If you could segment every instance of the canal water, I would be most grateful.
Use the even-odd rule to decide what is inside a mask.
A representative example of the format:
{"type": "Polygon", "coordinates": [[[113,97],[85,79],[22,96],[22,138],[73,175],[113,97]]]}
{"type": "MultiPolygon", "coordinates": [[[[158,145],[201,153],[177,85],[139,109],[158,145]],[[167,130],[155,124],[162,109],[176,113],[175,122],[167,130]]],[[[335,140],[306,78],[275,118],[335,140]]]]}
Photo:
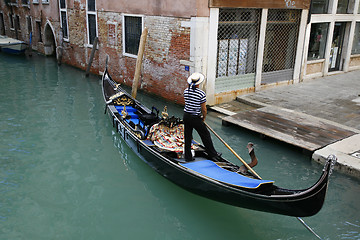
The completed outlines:
{"type": "MultiPolygon", "coordinates": [[[[64,65],[58,66],[54,58],[48,58],[35,54],[31,58],[0,53],[0,239],[87,239],[201,239],[211,240],[226,239],[317,239],[296,218],[238,208],[203,198],[183,190],[156,173],[136,156],[116,134],[104,110],[99,76],[85,77],[83,71],[64,65]]],[[[323,166],[312,161],[298,150],[271,140],[260,139],[256,134],[231,126],[225,128],[215,113],[210,113],[206,122],[245,159],[249,160],[245,147],[248,141],[254,142],[259,163],[255,169],[262,178],[274,180],[278,186],[300,189],[311,186],[320,176],[323,166]]],[[[360,239],[360,195],[359,180],[334,172],[331,178],[328,194],[323,208],[317,215],[303,219],[322,239],[360,239]]],[[[138,99],[150,107],[154,105],[161,109],[167,105],[170,115],[182,116],[182,107],[139,92],[138,99]]],[[[221,142],[213,137],[216,149],[233,162],[238,162],[221,142]]]]}

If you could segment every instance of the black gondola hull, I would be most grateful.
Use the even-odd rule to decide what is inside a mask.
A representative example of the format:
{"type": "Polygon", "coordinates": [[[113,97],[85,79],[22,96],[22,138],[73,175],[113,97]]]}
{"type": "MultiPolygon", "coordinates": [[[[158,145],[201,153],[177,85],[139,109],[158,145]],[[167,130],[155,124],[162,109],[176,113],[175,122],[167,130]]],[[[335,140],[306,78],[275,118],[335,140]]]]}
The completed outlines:
{"type": "MultiPolygon", "coordinates": [[[[107,105],[107,111],[118,133],[130,148],[145,162],[157,172],[177,185],[189,191],[207,198],[224,203],[244,208],[285,215],[299,217],[311,216],[319,212],[323,205],[325,199],[328,183],[328,179],[330,168],[330,161],[325,167],[323,173],[320,178],[312,187],[302,190],[293,190],[283,189],[273,185],[269,195],[269,189],[263,192],[261,190],[251,190],[234,186],[220,182],[202,175],[197,174],[185,168],[175,161],[170,160],[154,149],[145,144],[127,125],[115,112],[111,105],[107,105]]],[[[108,97],[117,91],[106,93],[105,90],[109,86],[103,86],[105,102],[108,102],[108,97]]]]}

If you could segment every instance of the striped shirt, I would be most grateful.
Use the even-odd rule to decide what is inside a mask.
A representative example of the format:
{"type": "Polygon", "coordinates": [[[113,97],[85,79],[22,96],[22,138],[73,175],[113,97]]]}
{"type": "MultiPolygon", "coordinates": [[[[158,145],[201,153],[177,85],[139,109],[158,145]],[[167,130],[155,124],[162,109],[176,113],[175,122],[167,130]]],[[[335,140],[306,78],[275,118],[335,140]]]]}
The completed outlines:
{"type": "Polygon", "coordinates": [[[206,96],[205,92],[198,88],[193,89],[189,88],[187,88],[184,90],[184,94],[185,106],[184,111],[192,115],[196,115],[196,116],[201,114],[201,104],[206,102],[206,96]]]}

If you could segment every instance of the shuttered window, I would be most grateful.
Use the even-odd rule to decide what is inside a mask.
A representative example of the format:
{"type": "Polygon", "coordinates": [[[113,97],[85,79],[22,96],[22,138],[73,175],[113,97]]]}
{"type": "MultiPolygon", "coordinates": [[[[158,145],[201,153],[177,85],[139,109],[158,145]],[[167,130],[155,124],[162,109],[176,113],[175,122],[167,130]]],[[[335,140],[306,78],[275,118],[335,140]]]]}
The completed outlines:
{"type": "Polygon", "coordinates": [[[134,56],[136,56],[138,52],[139,44],[142,31],[143,22],[143,18],[140,16],[124,16],[124,30],[123,28],[124,36],[124,55],[128,54],[134,56]]]}

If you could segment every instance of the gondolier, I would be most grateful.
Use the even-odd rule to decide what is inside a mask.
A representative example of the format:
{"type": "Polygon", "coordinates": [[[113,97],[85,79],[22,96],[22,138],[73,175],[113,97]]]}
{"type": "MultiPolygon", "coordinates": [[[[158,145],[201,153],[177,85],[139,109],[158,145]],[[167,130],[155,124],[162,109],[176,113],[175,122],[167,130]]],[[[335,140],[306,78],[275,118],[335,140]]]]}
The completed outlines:
{"type": "Polygon", "coordinates": [[[199,86],[204,80],[205,78],[203,74],[195,72],[187,79],[188,87],[184,91],[184,96],[185,104],[183,120],[185,129],[184,130],[185,145],[184,149],[185,155],[185,161],[192,161],[193,159],[191,152],[192,133],[194,128],[198,132],[205,147],[207,153],[210,159],[216,158],[220,155],[215,149],[209,132],[204,123],[207,114],[206,103],[206,96],[205,92],[200,89],[199,86]]]}

